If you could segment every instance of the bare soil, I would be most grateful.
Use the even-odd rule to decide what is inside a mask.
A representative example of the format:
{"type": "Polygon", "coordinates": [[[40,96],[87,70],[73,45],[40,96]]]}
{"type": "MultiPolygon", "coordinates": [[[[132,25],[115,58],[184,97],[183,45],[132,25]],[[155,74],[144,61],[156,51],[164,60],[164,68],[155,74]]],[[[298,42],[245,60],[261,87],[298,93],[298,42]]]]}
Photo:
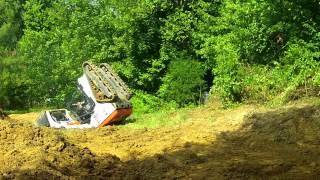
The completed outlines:
{"type": "MultiPolygon", "coordinates": [[[[185,122],[174,126],[151,129],[136,129],[114,126],[98,129],[70,130],[43,128],[32,125],[39,113],[33,113],[18,115],[11,115],[9,120],[0,121],[0,179],[23,179],[27,178],[42,179],[50,179],[54,178],[65,179],[84,179],[89,178],[106,179],[317,179],[320,175],[320,106],[312,105],[294,105],[278,109],[270,109],[254,106],[243,106],[233,109],[225,110],[212,106],[196,109],[189,112],[185,122]]],[[[177,116],[174,112],[171,116],[177,116]]]]}

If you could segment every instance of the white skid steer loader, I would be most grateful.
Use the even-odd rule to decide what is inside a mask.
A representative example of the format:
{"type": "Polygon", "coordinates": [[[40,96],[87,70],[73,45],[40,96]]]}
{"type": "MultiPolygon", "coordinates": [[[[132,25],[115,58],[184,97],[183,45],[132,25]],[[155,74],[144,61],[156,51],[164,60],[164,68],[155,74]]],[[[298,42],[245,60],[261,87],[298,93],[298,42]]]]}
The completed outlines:
{"type": "Polygon", "coordinates": [[[71,102],[68,105],[68,109],[62,109],[43,111],[37,121],[38,125],[56,128],[96,128],[105,126],[121,120],[129,116],[132,112],[132,107],[129,101],[132,95],[132,94],[127,86],[111,68],[108,64],[104,63],[97,66],[86,61],[83,65],[83,75],[78,80],[78,91],[73,94],[71,102]]]}

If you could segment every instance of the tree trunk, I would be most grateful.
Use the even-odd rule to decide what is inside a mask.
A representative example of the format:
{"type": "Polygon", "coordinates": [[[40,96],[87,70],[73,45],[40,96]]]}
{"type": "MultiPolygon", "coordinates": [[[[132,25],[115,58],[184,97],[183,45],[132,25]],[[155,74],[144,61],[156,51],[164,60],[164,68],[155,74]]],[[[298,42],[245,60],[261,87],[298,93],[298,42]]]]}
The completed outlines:
{"type": "Polygon", "coordinates": [[[0,120],[4,120],[4,119],[8,118],[8,116],[0,107],[0,120]]]}

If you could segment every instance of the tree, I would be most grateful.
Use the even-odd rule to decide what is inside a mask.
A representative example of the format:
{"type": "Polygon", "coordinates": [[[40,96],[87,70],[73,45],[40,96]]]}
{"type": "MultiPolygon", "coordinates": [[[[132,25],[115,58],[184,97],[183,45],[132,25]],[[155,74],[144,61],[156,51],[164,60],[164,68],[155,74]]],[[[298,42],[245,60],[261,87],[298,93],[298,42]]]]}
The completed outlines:
{"type": "Polygon", "coordinates": [[[0,12],[2,12],[0,16],[0,56],[5,56],[5,52],[11,51],[15,49],[16,45],[16,44],[21,37],[23,33],[22,28],[23,28],[22,13],[23,12],[22,7],[23,1],[21,0],[0,0],[0,12]]]}

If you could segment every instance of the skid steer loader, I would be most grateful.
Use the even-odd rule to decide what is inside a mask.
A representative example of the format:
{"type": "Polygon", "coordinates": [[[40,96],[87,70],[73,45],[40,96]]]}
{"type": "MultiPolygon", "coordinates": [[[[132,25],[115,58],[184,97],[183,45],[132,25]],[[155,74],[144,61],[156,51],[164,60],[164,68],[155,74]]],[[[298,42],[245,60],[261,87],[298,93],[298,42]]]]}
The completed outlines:
{"type": "Polygon", "coordinates": [[[97,66],[89,62],[85,62],[83,65],[83,75],[78,80],[78,90],[73,94],[72,99],[67,106],[68,109],[62,109],[43,111],[37,121],[38,125],[56,128],[96,128],[106,126],[129,116],[132,112],[132,107],[129,101],[132,95],[132,94],[127,86],[116,73],[113,72],[112,68],[108,64],[104,63],[97,66]]]}

